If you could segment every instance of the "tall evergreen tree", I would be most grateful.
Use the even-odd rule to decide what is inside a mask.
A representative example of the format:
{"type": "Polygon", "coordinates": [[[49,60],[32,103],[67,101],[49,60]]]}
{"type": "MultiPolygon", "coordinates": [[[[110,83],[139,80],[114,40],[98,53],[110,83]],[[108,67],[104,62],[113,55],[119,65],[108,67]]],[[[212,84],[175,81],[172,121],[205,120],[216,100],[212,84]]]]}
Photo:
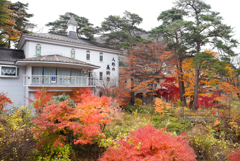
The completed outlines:
{"type": "MultiPolygon", "coordinates": [[[[222,19],[219,12],[215,12],[211,10],[211,6],[207,4],[202,0],[177,0],[175,4],[177,9],[183,10],[187,12],[185,18],[192,22],[192,25],[188,26],[188,33],[187,44],[193,47],[187,51],[199,57],[197,58],[202,57],[204,60],[204,54],[200,54],[204,47],[210,45],[214,49],[218,49],[218,53],[220,54],[222,60],[229,62],[230,58],[235,55],[232,49],[237,46],[238,42],[237,40],[233,39],[233,31],[231,27],[225,24],[223,24],[222,19]]],[[[198,63],[199,62],[195,61],[195,85],[194,100],[198,100],[199,78],[199,68],[198,63]]],[[[194,101],[194,107],[196,107],[197,101],[194,101]]]]}
{"type": "Polygon", "coordinates": [[[187,30],[190,25],[191,27],[192,22],[184,21],[182,17],[188,14],[182,10],[176,9],[177,8],[172,8],[172,9],[164,11],[158,16],[157,20],[160,21],[161,19],[162,24],[159,26],[153,29],[148,33],[150,33],[149,37],[153,38],[158,40],[161,36],[165,42],[166,42],[174,57],[177,61],[178,85],[179,83],[179,93],[181,101],[186,105],[186,100],[184,96],[185,91],[183,77],[182,61],[188,56],[186,52],[186,50],[190,48],[190,47],[186,42],[188,38],[188,34],[187,30]]]}
{"type": "MultiPolygon", "coordinates": [[[[141,43],[147,43],[151,42],[141,37],[142,33],[143,34],[147,32],[137,26],[142,23],[143,20],[139,15],[125,11],[123,17],[111,15],[109,16],[102,22],[101,27],[102,36],[101,37],[105,42],[105,44],[110,46],[116,49],[120,49],[125,51],[126,53],[133,48],[136,44],[141,43]]],[[[135,101],[134,96],[134,73],[132,73],[131,76],[131,104],[134,104],[135,101]]]]}
{"type": "MultiPolygon", "coordinates": [[[[199,60],[208,59],[207,55],[202,54],[203,47],[209,46],[213,49],[217,49],[219,54],[224,61],[229,62],[231,57],[235,55],[232,49],[237,46],[238,42],[232,38],[233,34],[233,31],[231,27],[223,23],[219,12],[215,12],[211,10],[211,6],[207,4],[202,0],[176,0],[174,8],[163,12],[159,15],[158,20],[162,20],[162,24],[158,27],[154,29],[150,32],[152,37],[155,38],[159,36],[162,36],[172,50],[178,60],[178,64],[179,72],[182,73],[181,67],[182,61],[185,57],[191,54],[196,56],[199,60]]],[[[194,99],[197,100],[197,98],[199,87],[199,61],[195,60],[195,88],[194,99]]],[[[180,90],[180,95],[184,95],[184,90],[181,91],[181,88],[184,87],[184,84],[179,83],[180,90]]],[[[196,107],[196,100],[194,103],[194,107],[196,107]]],[[[180,74],[180,81],[182,76],[180,74]]]]}
{"type": "Polygon", "coordinates": [[[61,34],[67,34],[67,28],[68,28],[67,24],[70,19],[70,16],[74,16],[75,19],[78,24],[77,31],[76,31],[78,36],[87,38],[94,39],[94,33],[95,35],[98,31],[98,27],[94,28],[93,25],[94,24],[91,24],[87,18],[83,17],[81,17],[73,13],[69,12],[68,12],[63,15],[60,15],[59,19],[58,19],[55,21],[47,23],[46,26],[52,27],[50,28],[50,32],[52,31],[61,34]]]}
{"type": "Polygon", "coordinates": [[[138,43],[144,42],[148,42],[140,36],[145,33],[146,33],[146,31],[138,27],[139,24],[141,24],[143,20],[139,15],[125,11],[123,17],[111,15],[106,18],[105,19],[102,23],[101,26],[102,37],[105,42],[105,44],[117,49],[124,49],[128,50],[138,43]]]}

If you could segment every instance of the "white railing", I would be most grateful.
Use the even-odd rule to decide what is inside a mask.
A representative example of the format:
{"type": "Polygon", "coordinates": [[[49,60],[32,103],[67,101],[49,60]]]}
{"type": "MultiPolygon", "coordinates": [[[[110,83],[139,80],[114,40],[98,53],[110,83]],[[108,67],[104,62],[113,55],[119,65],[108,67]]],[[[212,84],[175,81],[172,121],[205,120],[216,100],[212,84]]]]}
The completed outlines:
{"type": "Polygon", "coordinates": [[[90,77],[84,76],[71,76],[53,75],[33,75],[29,76],[25,75],[23,78],[24,87],[25,86],[56,86],[79,87],[95,87],[95,79],[90,77]]]}

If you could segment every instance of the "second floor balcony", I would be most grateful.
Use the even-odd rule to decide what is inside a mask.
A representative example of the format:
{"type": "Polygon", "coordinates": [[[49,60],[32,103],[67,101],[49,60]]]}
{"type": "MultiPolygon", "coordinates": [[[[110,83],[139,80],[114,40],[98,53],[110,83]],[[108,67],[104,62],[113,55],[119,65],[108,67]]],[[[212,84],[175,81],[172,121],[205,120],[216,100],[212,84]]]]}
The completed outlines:
{"type": "Polygon", "coordinates": [[[25,75],[23,78],[23,82],[24,86],[41,87],[95,87],[96,85],[96,81],[94,78],[85,76],[73,76],[55,75],[25,75]]]}

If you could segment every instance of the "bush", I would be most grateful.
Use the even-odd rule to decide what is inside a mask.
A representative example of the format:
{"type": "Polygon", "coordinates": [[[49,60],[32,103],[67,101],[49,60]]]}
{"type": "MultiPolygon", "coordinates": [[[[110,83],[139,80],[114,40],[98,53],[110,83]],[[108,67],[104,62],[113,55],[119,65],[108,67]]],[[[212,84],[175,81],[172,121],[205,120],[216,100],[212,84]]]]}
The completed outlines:
{"type": "Polygon", "coordinates": [[[111,147],[107,149],[102,158],[98,159],[101,161],[105,161],[126,160],[169,160],[190,161],[194,161],[195,159],[194,151],[188,146],[188,141],[181,136],[175,137],[170,133],[164,132],[164,129],[157,130],[153,128],[153,126],[149,124],[149,125],[141,128],[132,133],[126,138],[119,141],[117,147],[111,147]]]}
{"type": "Polygon", "coordinates": [[[135,101],[134,106],[140,107],[142,104],[142,100],[138,98],[136,98],[135,101]]]}
{"type": "Polygon", "coordinates": [[[240,150],[234,149],[232,152],[228,153],[228,157],[230,160],[231,161],[239,161],[240,159],[240,150]]]}
{"type": "Polygon", "coordinates": [[[70,157],[70,154],[71,146],[68,144],[62,147],[59,146],[55,147],[51,145],[48,145],[48,147],[44,149],[40,150],[36,150],[35,153],[38,157],[35,159],[38,161],[51,161],[55,160],[62,161],[70,161],[72,160],[68,157],[70,157]]]}
{"type": "Polygon", "coordinates": [[[115,146],[117,143],[117,141],[121,140],[121,139],[126,137],[129,133],[134,131],[139,128],[147,125],[151,122],[150,115],[146,114],[132,113],[134,114],[123,113],[122,116],[122,118],[113,120],[106,128],[106,129],[104,132],[105,138],[103,138],[98,142],[100,147],[108,148],[110,146],[115,146]]]}
{"type": "Polygon", "coordinates": [[[153,107],[144,106],[136,107],[138,106],[127,105],[126,107],[125,105],[125,110],[131,113],[138,112],[138,113],[142,113],[155,114],[155,108],[153,107]]]}
{"type": "Polygon", "coordinates": [[[31,129],[33,126],[32,121],[33,117],[31,113],[31,109],[26,106],[20,106],[22,107],[14,108],[12,109],[11,114],[6,114],[6,112],[2,113],[2,117],[0,120],[0,160],[32,160],[34,159],[33,154],[33,150],[35,147],[35,141],[32,134],[31,129]]]}
{"type": "Polygon", "coordinates": [[[228,142],[224,140],[216,139],[211,131],[205,127],[201,125],[197,125],[199,126],[194,127],[188,134],[187,138],[189,138],[189,145],[194,149],[196,156],[197,154],[197,159],[202,160],[207,160],[216,161],[223,160],[227,160],[228,144],[228,142]]]}
{"type": "Polygon", "coordinates": [[[167,130],[169,132],[176,132],[178,135],[185,132],[189,131],[192,127],[191,122],[181,119],[179,119],[175,117],[170,116],[166,114],[161,114],[163,115],[156,115],[152,116],[152,123],[155,128],[160,129],[158,128],[163,128],[167,127],[166,131],[167,130]]]}
{"type": "Polygon", "coordinates": [[[76,106],[74,102],[70,97],[70,96],[65,94],[64,92],[62,95],[56,96],[52,98],[52,101],[56,103],[56,105],[61,102],[67,101],[68,100],[69,101],[68,105],[71,107],[76,108],[76,106]]]}

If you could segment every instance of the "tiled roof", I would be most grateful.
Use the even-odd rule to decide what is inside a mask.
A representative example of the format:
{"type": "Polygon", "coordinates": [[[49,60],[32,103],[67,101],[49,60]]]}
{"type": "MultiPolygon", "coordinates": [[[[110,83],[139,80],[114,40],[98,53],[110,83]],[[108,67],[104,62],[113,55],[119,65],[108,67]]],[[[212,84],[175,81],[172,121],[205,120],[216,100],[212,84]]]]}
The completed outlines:
{"type": "Polygon", "coordinates": [[[0,61],[11,61],[13,62],[17,60],[18,59],[23,59],[25,58],[24,51],[22,50],[8,49],[4,48],[0,48],[0,61]]]}
{"type": "Polygon", "coordinates": [[[86,62],[71,58],[59,55],[47,55],[43,56],[40,56],[34,57],[23,59],[17,60],[20,61],[41,61],[45,62],[43,61],[48,62],[61,62],[65,63],[78,64],[91,66],[95,67],[100,68],[99,66],[93,64],[87,63],[86,62]]]}
{"type": "Polygon", "coordinates": [[[107,46],[91,40],[89,39],[80,38],[76,39],[69,38],[68,35],[64,35],[56,33],[50,32],[52,33],[31,33],[33,34],[27,33],[22,34],[25,35],[36,37],[49,39],[61,41],[75,43],[84,45],[95,46],[104,48],[113,49],[113,48],[107,46]]]}

